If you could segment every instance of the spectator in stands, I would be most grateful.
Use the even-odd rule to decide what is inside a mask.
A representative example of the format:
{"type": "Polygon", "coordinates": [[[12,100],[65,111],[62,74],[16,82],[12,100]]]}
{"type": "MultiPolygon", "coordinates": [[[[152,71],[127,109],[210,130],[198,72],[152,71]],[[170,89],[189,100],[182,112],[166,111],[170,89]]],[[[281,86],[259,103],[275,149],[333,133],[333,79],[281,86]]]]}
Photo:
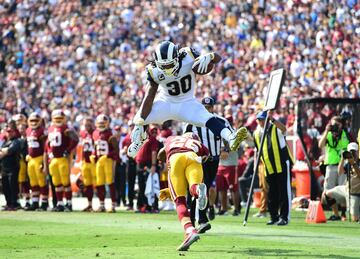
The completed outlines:
{"type": "Polygon", "coordinates": [[[157,201],[153,206],[149,205],[147,199],[145,195],[145,190],[147,178],[151,172],[151,174],[157,173],[157,153],[159,150],[159,142],[156,138],[158,133],[158,128],[154,126],[150,126],[148,130],[148,135],[149,135],[147,140],[139,151],[135,159],[137,166],[137,172],[139,191],[138,189],[137,211],[142,213],[151,212],[158,212],[157,201]]]}
{"type": "Polygon", "coordinates": [[[5,132],[5,140],[2,145],[0,151],[0,158],[2,179],[2,183],[3,191],[5,196],[6,202],[5,210],[16,210],[18,206],[17,202],[19,189],[18,186],[18,175],[20,167],[19,160],[21,149],[21,145],[19,139],[20,134],[17,129],[15,121],[10,121],[4,126],[5,132]]]}
{"type": "MultiPolygon", "coordinates": [[[[341,117],[335,116],[331,120],[328,124],[319,141],[319,148],[325,148],[325,158],[324,163],[326,166],[326,171],[324,185],[324,191],[329,190],[339,185],[344,185],[346,178],[345,174],[338,174],[338,166],[341,159],[341,155],[342,151],[346,150],[349,140],[345,131],[343,130],[342,125],[341,117]]],[[[338,220],[342,219],[338,216],[338,209],[336,205],[333,205],[332,208],[334,214],[330,216],[329,220],[338,220]]]]}

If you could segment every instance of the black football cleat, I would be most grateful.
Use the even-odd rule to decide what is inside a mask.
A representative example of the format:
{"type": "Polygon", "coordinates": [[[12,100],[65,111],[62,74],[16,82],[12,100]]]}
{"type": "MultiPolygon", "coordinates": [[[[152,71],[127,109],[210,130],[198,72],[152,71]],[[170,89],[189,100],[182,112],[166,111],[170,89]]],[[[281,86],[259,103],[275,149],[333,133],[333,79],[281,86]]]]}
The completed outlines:
{"type": "Polygon", "coordinates": [[[51,210],[54,212],[64,212],[64,206],[62,205],[58,205],[51,210]]]}

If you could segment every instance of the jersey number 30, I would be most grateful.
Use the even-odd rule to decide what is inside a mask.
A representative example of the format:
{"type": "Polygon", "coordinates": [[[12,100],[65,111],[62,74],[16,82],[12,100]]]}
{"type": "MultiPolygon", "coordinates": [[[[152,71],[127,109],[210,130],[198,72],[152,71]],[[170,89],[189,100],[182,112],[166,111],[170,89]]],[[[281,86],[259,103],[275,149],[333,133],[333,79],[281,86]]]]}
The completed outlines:
{"type": "Polygon", "coordinates": [[[179,81],[173,81],[166,84],[166,85],[169,89],[168,88],[168,93],[172,96],[176,96],[182,93],[186,93],[191,90],[191,83],[192,79],[190,74],[188,74],[180,79],[179,81]],[[180,84],[179,82],[180,80],[180,84]]]}

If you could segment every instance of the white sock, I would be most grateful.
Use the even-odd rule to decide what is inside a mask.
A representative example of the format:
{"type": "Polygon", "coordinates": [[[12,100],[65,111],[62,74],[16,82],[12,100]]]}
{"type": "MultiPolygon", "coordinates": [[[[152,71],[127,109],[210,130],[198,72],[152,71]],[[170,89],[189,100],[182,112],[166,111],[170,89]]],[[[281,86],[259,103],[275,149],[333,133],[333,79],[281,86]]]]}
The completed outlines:
{"type": "Polygon", "coordinates": [[[229,130],[231,129],[225,128],[223,128],[220,134],[222,138],[226,140],[227,141],[229,141],[230,137],[230,135],[233,133],[229,130]]]}

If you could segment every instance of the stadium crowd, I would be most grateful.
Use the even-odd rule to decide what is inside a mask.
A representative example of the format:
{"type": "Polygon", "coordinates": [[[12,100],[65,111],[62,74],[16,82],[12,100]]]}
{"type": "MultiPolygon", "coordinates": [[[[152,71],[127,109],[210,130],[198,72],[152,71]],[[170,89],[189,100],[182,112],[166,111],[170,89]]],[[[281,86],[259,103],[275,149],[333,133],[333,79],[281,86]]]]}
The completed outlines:
{"type": "MultiPolygon", "coordinates": [[[[102,113],[111,117],[111,127],[121,127],[126,134],[144,94],[146,81],[145,68],[157,42],[164,39],[170,39],[181,46],[191,46],[201,52],[216,51],[224,58],[210,75],[198,77],[196,97],[212,96],[216,101],[215,112],[225,117],[233,117],[235,127],[245,125],[253,132],[256,127],[256,113],[261,108],[266,91],[267,78],[270,71],[283,66],[288,72],[279,107],[274,116],[287,126],[290,133],[295,120],[294,108],[298,100],[307,97],[341,97],[360,98],[360,5],[353,0],[331,2],[327,1],[204,1],[129,1],[63,1],[59,0],[39,1],[23,1],[7,0],[0,3],[0,97],[1,101],[0,123],[5,122],[14,115],[20,113],[28,115],[34,111],[38,112],[46,123],[50,121],[51,111],[62,108],[70,125],[79,131],[82,119],[89,116],[93,118],[102,113]]],[[[181,132],[181,124],[173,124],[173,133],[181,132]]],[[[321,125],[324,130],[327,121],[321,125]]]]}

